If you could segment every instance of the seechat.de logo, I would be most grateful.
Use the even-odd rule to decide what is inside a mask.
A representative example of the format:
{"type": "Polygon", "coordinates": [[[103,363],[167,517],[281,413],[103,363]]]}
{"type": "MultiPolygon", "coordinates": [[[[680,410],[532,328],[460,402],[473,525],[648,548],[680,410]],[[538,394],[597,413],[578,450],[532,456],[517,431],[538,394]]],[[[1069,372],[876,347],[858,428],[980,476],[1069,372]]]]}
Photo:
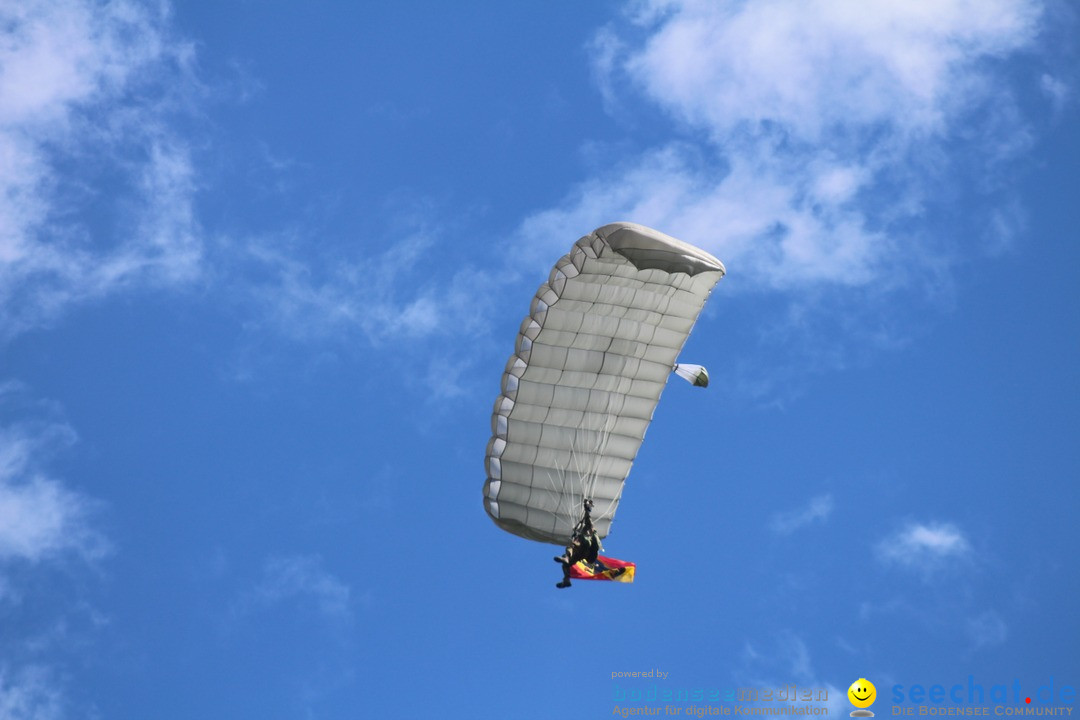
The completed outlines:
{"type": "Polygon", "coordinates": [[[849,687],[848,693],[848,697],[853,706],[857,709],[850,713],[850,717],[873,717],[874,713],[868,709],[874,702],[876,698],[876,688],[872,683],[864,678],[860,678],[849,687]]]}

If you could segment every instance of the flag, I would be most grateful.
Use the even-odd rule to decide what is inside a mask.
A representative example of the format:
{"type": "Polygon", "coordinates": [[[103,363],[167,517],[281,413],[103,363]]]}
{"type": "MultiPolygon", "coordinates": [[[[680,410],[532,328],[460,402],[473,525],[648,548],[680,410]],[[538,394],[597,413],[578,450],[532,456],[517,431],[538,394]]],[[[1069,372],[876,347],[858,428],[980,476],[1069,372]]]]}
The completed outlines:
{"type": "Polygon", "coordinates": [[[602,556],[598,556],[596,562],[591,564],[585,561],[580,561],[570,568],[570,578],[580,580],[599,580],[632,583],[635,575],[636,564],[602,556]]]}

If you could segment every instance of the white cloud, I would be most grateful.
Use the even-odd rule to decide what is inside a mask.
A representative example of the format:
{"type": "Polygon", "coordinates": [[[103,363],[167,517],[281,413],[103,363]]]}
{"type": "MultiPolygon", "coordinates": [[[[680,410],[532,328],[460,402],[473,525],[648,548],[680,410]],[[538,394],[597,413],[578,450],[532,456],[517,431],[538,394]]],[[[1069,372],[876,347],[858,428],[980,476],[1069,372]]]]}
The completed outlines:
{"type": "Polygon", "coordinates": [[[976,650],[1004,643],[1008,635],[1008,627],[1002,618],[994,611],[987,611],[974,617],[969,618],[966,623],[966,631],[976,650]]]}
{"type": "Polygon", "coordinates": [[[71,567],[63,561],[73,557],[88,563],[98,560],[111,548],[92,522],[101,504],[48,475],[46,469],[52,458],[77,440],[56,404],[34,399],[20,382],[0,381],[0,573],[0,602],[4,607],[10,630],[4,647],[0,649],[0,718],[16,720],[47,720],[67,716],[68,707],[62,673],[49,661],[27,664],[26,658],[48,658],[56,648],[69,652],[77,645],[76,617],[88,617],[92,625],[104,622],[100,615],[84,601],[78,588],[59,590],[61,586],[49,585],[58,592],[55,598],[41,594],[41,581],[57,568],[63,572],[71,567]],[[48,614],[56,599],[69,608],[63,615],[52,619],[48,614]],[[14,422],[6,419],[14,415],[20,419],[14,422]],[[29,576],[38,580],[25,582],[29,576]]]}
{"type": "Polygon", "coordinates": [[[972,551],[971,545],[965,536],[956,526],[947,523],[925,524],[913,522],[894,534],[881,541],[876,548],[878,557],[888,564],[893,564],[921,571],[932,571],[945,562],[964,559],[970,556],[972,551]]]}
{"type": "Polygon", "coordinates": [[[252,594],[253,599],[262,605],[275,605],[286,602],[311,603],[323,618],[337,622],[349,622],[352,616],[352,593],[350,587],[322,568],[322,559],[316,556],[290,555],[270,558],[264,564],[262,577],[252,594]]]}
{"type": "Polygon", "coordinates": [[[748,642],[744,645],[741,666],[736,672],[735,683],[740,687],[764,689],[786,688],[795,682],[801,690],[813,690],[815,695],[825,695],[827,699],[814,701],[812,705],[826,709],[829,715],[846,713],[850,707],[844,691],[827,682],[821,680],[813,664],[810,649],[801,636],[792,632],[780,632],[770,642],[753,645],[748,642]]]}
{"type": "Polygon", "coordinates": [[[248,284],[238,281],[240,303],[255,305],[255,314],[287,337],[299,339],[351,336],[357,332],[372,344],[437,337],[459,337],[481,326],[492,302],[490,295],[477,291],[498,281],[468,265],[451,272],[434,272],[439,260],[431,254],[436,240],[433,234],[421,229],[388,246],[381,254],[370,258],[328,261],[317,258],[300,260],[289,243],[266,240],[237,245],[233,253],[234,261],[247,268],[237,276],[258,278],[248,284]]]}
{"type": "Polygon", "coordinates": [[[625,45],[616,34],[608,29],[604,29],[597,33],[590,44],[590,49],[592,58],[593,78],[599,88],[606,110],[613,114],[619,111],[618,98],[612,84],[612,78],[616,71],[616,62],[624,51],[625,45]]]}
{"type": "Polygon", "coordinates": [[[51,320],[72,303],[98,298],[137,282],[172,282],[191,278],[197,269],[201,250],[193,208],[194,187],[190,148],[169,128],[168,117],[178,108],[177,99],[197,87],[188,72],[192,47],[169,37],[167,8],[120,0],[104,4],[85,0],[32,0],[0,5],[0,303],[0,336],[9,336],[51,320]]]}
{"type": "Polygon", "coordinates": [[[902,3],[768,0],[717,4],[698,0],[658,0],[635,5],[636,34],[628,31],[617,43],[612,28],[603,29],[593,46],[595,68],[604,97],[636,88],[684,125],[693,142],[664,142],[578,185],[559,206],[528,217],[522,226],[528,244],[577,236],[607,222],[626,219],[648,224],[715,252],[737,274],[760,288],[795,289],[809,285],[870,286],[903,284],[915,265],[940,263],[941,248],[924,237],[920,222],[926,207],[955,174],[959,154],[985,158],[979,174],[992,176],[995,165],[1015,157],[1031,140],[1005,84],[993,78],[986,62],[1031,47],[1040,19],[1040,4],[1031,0],[956,0],[902,3]]]}
{"type": "Polygon", "coordinates": [[[0,667],[0,717],[4,720],[57,720],[64,716],[65,701],[64,694],[46,669],[30,665],[14,673],[7,667],[0,667]]]}
{"type": "Polygon", "coordinates": [[[66,550],[75,550],[89,557],[101,555],[102,547],[96,536],[86,530],[86,498],[65,489],[59,482],[35,476],[29,481],[16,484],[4,480],[0,481],[0,560],[19,558],[35,561],[55,555],[66,550]]]}
{"type": "Polygon", "coordinates": [[[834,504],[831,494],[814,497],[806,507],[775,514],[771,519],[769,524],[772,531],[782,535],[788,535],[808,525],[818,522],[825,522],[830,516],[833,510],[834,504]]]}
{"type": "MultiPolygon", "coordinates": [[[[16,560],[39,562],[55,558],[66,553],[73,553],[87,560],[98,559],[108,551],[108,543],[92,526],[90,520],[98,506],[97,502],[64,486],[60,481],[48,477],[40,468],[58,446],[65,446],[74,441],[74,432],[64,423],[26,421],[18,424],[0,425],[0,562],[16,560]]],[[[0,401],[8,400],[1,389],[0,401]]]]}
{"type": "Polygon", "coordinates": [[[1069,100],[1072,90],[1067,83],[1060,79],[1049,74],[1043,74],[1040,80],[1040,88],[1050,101],[1055,112],[1060,112],[1069,100]]]}
{"type": "Polygon", "coordinates": [[[804,641],[799,636],[785,636],[781,644],[782,652],[790,664],[790,676],[801,682],[806,682],[812,680],[815,674],[812,665],[809,651],[804,641]]]}
{"type": "Polygon", "coordinates": [[[662,0],[646,4],[662,10],[644,47],[626,60],[629,72],[659,104],[724,139],[743,127],[775,122],[799,141],[846,146],[853,139],[836,137],[837,130],[865,137],[882,125],[895,133],[894,139],[941,134],[951,118],[986,92],[983,75],[974,67],[982,58],[1005,56],[1034,40],[1039,4],[1013,0],[946,0],[915,2],[811,0],[805,3],[783,0],[725,3],[662,0]]]}

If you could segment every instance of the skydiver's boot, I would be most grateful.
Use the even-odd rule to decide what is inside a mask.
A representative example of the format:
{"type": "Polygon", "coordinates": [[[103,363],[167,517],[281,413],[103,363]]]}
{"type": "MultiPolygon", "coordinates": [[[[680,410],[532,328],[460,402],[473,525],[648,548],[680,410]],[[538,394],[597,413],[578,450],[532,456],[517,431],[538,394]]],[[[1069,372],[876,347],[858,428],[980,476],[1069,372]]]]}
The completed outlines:
{"type": "Polygon", "coordinates": [[[555,585],[557,588],[562,589],[570,587],[571,583],[569,579],[565,579],[555,585]]]}

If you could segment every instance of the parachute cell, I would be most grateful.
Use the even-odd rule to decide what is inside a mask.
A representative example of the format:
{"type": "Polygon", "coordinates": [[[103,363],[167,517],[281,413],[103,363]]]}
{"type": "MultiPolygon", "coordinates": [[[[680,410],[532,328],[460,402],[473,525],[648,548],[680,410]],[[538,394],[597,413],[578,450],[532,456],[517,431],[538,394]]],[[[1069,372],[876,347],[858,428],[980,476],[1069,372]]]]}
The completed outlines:
{"type": "MultiPolygon", "coordinates": [[[[554,266],[547,282],[538,289],[505,370],[492,417],[492,436],[486,454],[485,510],[500,528],[529,539],[561,545],[568,542],[585,496],[593,499],[597,509],[592,522],[601,538],[608,534],[626,479],[676,359],[712,289],[725,272],[721,262],[703,250],[638,224],[617,223],[605,226],[580,239],[554,266]]],[[[686,366],[695,384],[707,384],[707,375],[700,366],[686,366]]]]}

